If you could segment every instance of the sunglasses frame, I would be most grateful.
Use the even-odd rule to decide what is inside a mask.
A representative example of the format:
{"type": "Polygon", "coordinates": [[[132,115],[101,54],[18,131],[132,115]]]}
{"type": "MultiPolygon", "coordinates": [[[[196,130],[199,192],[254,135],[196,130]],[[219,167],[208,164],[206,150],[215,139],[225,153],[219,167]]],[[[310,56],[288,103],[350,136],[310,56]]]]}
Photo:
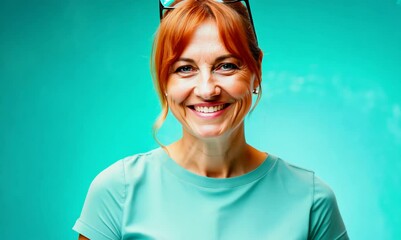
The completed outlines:
{"type": "MultiPolygon", "coordinates": [[[[247,8],[249,18],[252,28],[255,38],[257,44],[258,46],[258,42],[254,24],[251,10],[249,0],[231,0],[224,1],[224,0],[220,2],[226,4],[241,2],[245,2],[245,5],[247,8]]],[[[166,7],[162,4],[161,0],[159,0],[159,8],[160,22],[163,18],[163,11],[166,10],[172,10],[176,8],[174,6],[170,7],[166,7]]]]}

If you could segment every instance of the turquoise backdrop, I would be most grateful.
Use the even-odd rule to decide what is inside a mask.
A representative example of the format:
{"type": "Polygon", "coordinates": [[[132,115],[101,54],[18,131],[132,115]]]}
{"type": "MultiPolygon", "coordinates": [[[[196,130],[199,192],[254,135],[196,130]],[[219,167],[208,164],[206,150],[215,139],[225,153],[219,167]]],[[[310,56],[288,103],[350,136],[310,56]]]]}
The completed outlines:
{"type": "MultiPolygon", "coordinates": [[[[56,1],[0,0],[0,207],[0,239],[76,239],[77,235],[70,229],[79,215],[90,181],[103,169],[120,158],[157,147],[151,136],[151,126],[159,111],[159,105],[153,89],[149,66],[152,39],[159,22],[157,1],[119,0],[74,0],[56,1]]],[[[263,98],[253,114],[246,119],[248,141],[259,148],[306,168],[312,169],[334,189],[351,239],[401,239],[401,0],[339,0],[329,1],[307,0],[250,0],[260,45],[265,55],[263,65],[263,98]]],[[[159,136],[165,144],[179,137],[179,127],[170,116],[159,136]]]]}

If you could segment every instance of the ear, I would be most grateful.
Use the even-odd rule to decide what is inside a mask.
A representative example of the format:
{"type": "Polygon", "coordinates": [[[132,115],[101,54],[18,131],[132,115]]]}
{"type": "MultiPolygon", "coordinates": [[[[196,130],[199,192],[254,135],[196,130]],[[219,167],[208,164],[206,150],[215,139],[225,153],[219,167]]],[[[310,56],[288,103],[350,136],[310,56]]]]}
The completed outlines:
{"type": "MultiPolygon", "coordinates": [[[[255,89],[259,87],[261,83],[261,78],[262,70],[260,70],[260,76],[255,76],[253,84],[253,88],[255,89]]],[[[263,53],[261,50],[259,56],[257,63],[258,68],[259,66],[259,69],[262,69],[262,67],[263,53]]]]}
{"type": "Polygon", "coordinates": [[[252,87],[253,89],[257,89],[260,85],[260,80],[258,78],[256,74],[254,74],[253,79],[252,87]]]}
{"type": "Polygon", "coordinates": [[[258,64],[261,65],[263,58],[263,52],[261,49],[260,52],[258,60],[258,64]]]}

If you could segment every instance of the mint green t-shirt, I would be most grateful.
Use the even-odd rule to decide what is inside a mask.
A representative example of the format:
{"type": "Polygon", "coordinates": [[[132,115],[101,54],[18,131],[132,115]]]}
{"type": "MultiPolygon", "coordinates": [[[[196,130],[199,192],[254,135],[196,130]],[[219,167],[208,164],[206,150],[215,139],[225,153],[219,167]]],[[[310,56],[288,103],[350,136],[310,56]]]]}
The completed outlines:
{"type": "Polygon", "coordinates": [[[270,154],[265,161],[254,170],[242,176],[230,178],[210,178],[197,175],[181,167],[165,153],[163,149],[159,148],[147,153],[136,155],[120,160],[103,171],[93,180],[86,198],[80,218],[76,222],[72,229],[93,240],[114,239],[198,240],[275,239],[349,239],[332,190],[310,171],[292,165],[270,154]]]}

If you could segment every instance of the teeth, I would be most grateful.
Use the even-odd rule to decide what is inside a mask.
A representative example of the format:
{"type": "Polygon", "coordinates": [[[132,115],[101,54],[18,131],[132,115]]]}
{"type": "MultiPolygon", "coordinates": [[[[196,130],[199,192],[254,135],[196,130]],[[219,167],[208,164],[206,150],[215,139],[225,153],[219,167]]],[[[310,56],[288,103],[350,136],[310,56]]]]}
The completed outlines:
{"type": "Polygon", "coordinates": [[[223,109],[224,105],[217,105],[219,106],[204,107],[196,106],[194,107],[197,112],[208,113],[212,113],[220,110],[223,109]]]}

